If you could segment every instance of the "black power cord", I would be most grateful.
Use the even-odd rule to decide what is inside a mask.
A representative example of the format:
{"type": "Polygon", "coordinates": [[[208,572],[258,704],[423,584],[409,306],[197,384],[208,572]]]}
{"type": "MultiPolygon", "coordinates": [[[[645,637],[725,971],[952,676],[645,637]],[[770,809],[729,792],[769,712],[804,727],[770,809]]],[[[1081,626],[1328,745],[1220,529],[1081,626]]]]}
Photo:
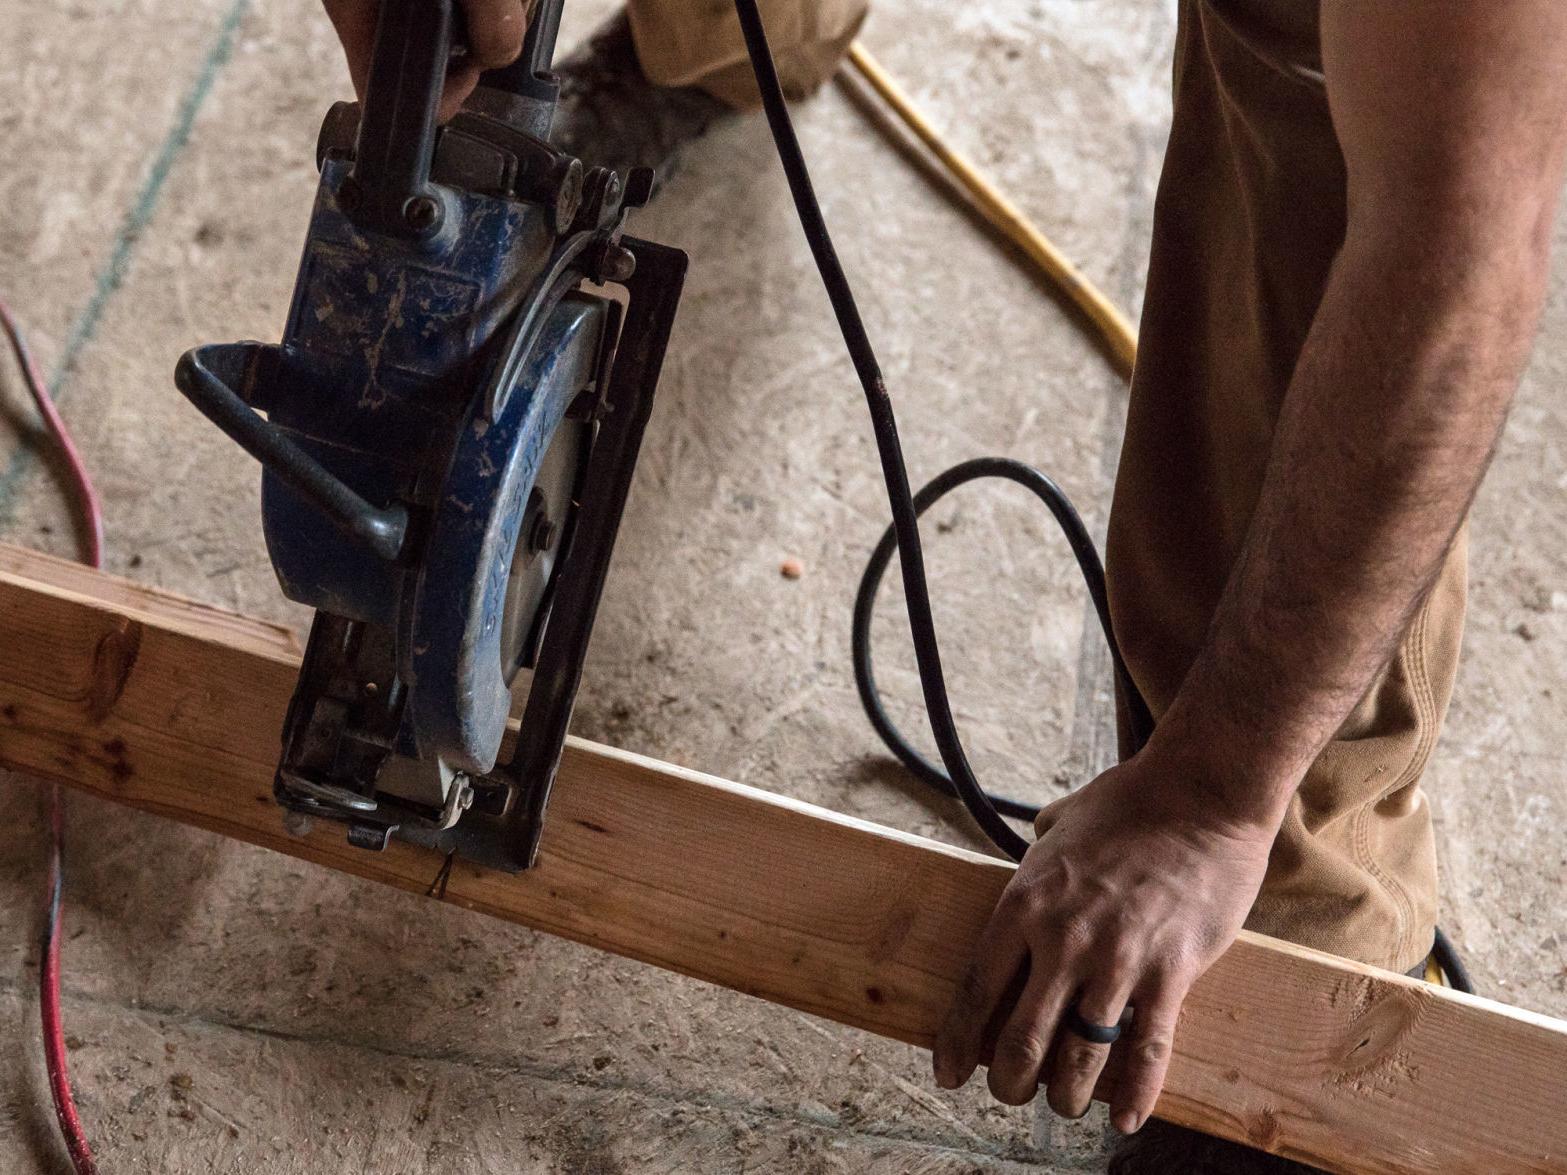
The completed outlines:
{"type": "MultiPolygon", "coordinates": [[[[917,518],[949,492],[973,480],[1001,478],[1026,487],[1046,505],[1065,534],[1083,576],[1110,653],[1133,750],[1143,747],[1154,726],[1145,700],[1129,674],[1112,629],[1102,563],[1082,520],[1063,491],[1044,473],[1020,461],[993,457],[971,460],[947,470],[914,495],[911,490],[890,397],[850,285],[835,250],[792,123],[756,0],[733,0],[774,143],[803,230],[867,401],[893,520],[867,564],[856,598],[852,634],[852,657],[857,689],[870,722],[887,747],[917,778],[959,798],[997,849],[1020,861],[1030,844],[1005,822],[1004,816],[1030,820],[1040,810],[1035,805],[985,792],[970,766],[951,711],[933,618],[917,518]],[[939,767],[916,750],[889,718],[873,677],[869,632],[876,593],[893,553],[898,553],[914,650],[929,722],[942,763],[939,767]]],[[[1469,978],[1448,937],[1438,928],[1433,953],[1455,990],[1472,992],[1469,978]]]]}
{"type": "MultiPolygon", "coordinates": [[[[916,518],[957,487],[981,479],[1006,479],[1025,487],[1045,504],[1066,536],[1085,583],[1107,643],[1117,685],[1125,702],[1131,738],[1138,748],[1146,742],[1153,725],[1145,702],[1132,680],[1112,631],[1103,569],[1092,539],[1070,500],[1054,481],[1033,466],[1009,458],[983,457],[960,463],[939,475],[912,497],[916,518]]],[[[876,595],[888,564],[899,545],[895,528],[889,528],[869,559],[856,596],[851,637],[851,656],[857,689],[869,721],[888,748],[919,779],[949,794],[959,794],[947,772],[917,751],[889,718],[874,678],[871,650],[871,626],[876,595]]],[[[994,808],[1005,816],[1032,822],[1040,806],[987,792],[986,797],[994,808]]]]}
{"type": "MultiPolygon", "coordinates": [[[[874,554],[859,593],[855,621],[855,670],[861,696],[871,721],[888,746],[919,777],[957,795],[991,841],[1014,860],[1020,860],[1030,844],[1011,827],[979,783],[969,763],[951,711],[927,585],[918,521],[919,513],[955,486],[983,477],[1006,477],[1030,488],[1046,503],[1066,532],[1089,585],[1129,707],[1146,715],[1146,706],[1126,671],[1109,625],[1100,561],[1077,513],[1060,489],[1043,474],[1021,463],[992,458],[957,466],[922,490],[917,505],[910,486],[890,397],[850,286],[834,248],[787,107],[756,0],[734,1],[767,119],[799,219],[866,398],[894,523],[874,554]],[[898,552],[913,645],[930,726],[945,770],[924,759],[888,719],[871,675],[868,629],[875,589],[894,549],[898,552]]],[[[1012,814],[1027,814],[1028,805],[1002,800],[1012,814]]]]}

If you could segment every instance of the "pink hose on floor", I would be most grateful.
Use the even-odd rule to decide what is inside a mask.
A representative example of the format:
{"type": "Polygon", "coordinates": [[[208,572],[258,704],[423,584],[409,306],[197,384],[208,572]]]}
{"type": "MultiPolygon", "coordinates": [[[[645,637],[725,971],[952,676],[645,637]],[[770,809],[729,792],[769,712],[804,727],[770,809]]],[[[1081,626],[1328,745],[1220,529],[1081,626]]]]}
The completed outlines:
{"type": "MultiPolygon", "coordinates": [[[[40,972],[40,1002],[45,1058],[51,1094],[60,1131],[77,1175],[96,1175],[97,1170],[74,1101],[68,1072],[60,1000],[60,933],[63,881],[63,816],[58,783],[50,783],[48,797],[50,842],[47,897],[40,972]]],[[[102,566],[102,508],[89,474],[8,307],[0,299],[0,326],[8,337],[26,385],[52,437],[66,459],[87,533],[87,563],[96,568],[102,566]]]]}

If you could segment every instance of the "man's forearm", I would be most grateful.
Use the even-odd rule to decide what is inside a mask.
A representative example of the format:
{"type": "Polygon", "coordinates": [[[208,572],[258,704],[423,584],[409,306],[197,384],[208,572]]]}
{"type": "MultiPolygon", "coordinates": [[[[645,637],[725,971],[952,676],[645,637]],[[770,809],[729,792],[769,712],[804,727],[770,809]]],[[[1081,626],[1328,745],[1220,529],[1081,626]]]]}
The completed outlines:
{"type": "Polygon", "coordinates": [[[1258,507],[1203,647],[1153,739],[1166,760],[1227,799],[1237,818],[1276,825],[1305,771],[1385,665],[1434,580],[1489,460],[1525,359],[1543,298],[1549,244],[1567,150],[1567,99],[1558,49],[1567,37],[1567,6],[1544,0],[1475,5],[1459,0],[1376,4],[1324,0],[1320,15],[1327,97],[1346,164],[1347,235],[1281,409],[1258,507]]]}
{"type": "Polygon", "coordinates": [[[1387,662],[1439,571],[1489,461],[1529,346],[1542,297],[1544,242],[1430,231],[1395,224],[1351,236],[1335,268],[1281,412],[1262,492],[1238,561],[1203,647],[1154,738],[1167,747],[1219,749],[1222,764],[1205,757],[1201,771],[1242,819],[1277,823],[1299,779],[1387,662]]]}

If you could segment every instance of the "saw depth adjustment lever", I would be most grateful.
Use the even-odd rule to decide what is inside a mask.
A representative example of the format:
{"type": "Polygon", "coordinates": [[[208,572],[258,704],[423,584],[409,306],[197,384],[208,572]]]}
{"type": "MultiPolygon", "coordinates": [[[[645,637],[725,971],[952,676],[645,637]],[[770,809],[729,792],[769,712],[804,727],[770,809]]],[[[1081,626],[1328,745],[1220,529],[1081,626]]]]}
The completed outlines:
{"type": "Polygon", "coordinates": [[[558,87],[549,70],[563,0],[545,0],[535,15],[518,63],[490,74],[447,126],[435,119],[458,23],[452,0],[388,0],[382,6],[364,104],[338,103],[326,115],[317,148],[319,185],[282,343],[207,345],[186,353],[175,372],[180,391],[262,465],[262,530],[284,595],[317,610],[285,726],[274,794],[291,812],[343,821],[353,844],[382,849],[393,835],[508,871],[533,864],[597,608],[683,283],[685,254],[623,234],[626,213],[651,195],[651,172],[622,177],[559,152],[548,140],[558,87]],[[509,761],[499,762],[509,716],[522,713],[509,761]],[[614,297],[581,289],[584,280],[620,288],[614,297]]]}

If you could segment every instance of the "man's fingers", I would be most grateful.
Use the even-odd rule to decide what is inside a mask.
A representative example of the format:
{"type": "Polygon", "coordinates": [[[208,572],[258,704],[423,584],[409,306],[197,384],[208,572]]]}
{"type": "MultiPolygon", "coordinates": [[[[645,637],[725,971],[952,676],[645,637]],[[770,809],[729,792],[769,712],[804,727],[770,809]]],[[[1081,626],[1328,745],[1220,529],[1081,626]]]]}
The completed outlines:
{"type": "Polygon", "coordinates": [[[1031,960],[1029,977],[1019,999],[997,1034],[988,1073],[988,1085],[994,1097],[1005,1104],[1022,1105],[1031,1100],[1037,1091],[1040,1076],[1056,1026],[1071,989],[1071,980],[1036,954],[1031,960]]]}
{"type": "Polygon", "coordinates": [[[482,71],[470,62],[459,62],[455,60],[449,65],[438,109],[438,121],[443,124],[449,121],[460,109],[463,103],[476,87],[482,71]]]}
{"type": "Polygon", "coordinates": [[[535,0],[462,0],[467,26],[468,53],[465,57],[453,60],[449,66],[438,114],[439,121],[444,123],[453,117],[478,84],[483,71],[502,67],[514,61],[520,53],[535,0]]]}
{"type": "Polygon", "coordinates": [[[359,97],[363,99],[365,83],[373,50],[375,30],[379,11],[379,0],[324,0],[324,8],[344,48],[352,82],[359,97]]]}
{"type": "Polygon", "coordinates": [[[462,0],[467,23],[470,60],[481,69],[497,68],[509,64],[517,58],[522,46],[532,5],[531,0],[462,0]]]}
{"type": "Polygon", "coordinates": [[[964,1084],[980,1062],[984,1033],[998,1002],[1025,961],[1026,947],[1012,916],[1012,904],[1005,895],[976,944],[974,959],[959,986],[946,1018],[938,1033],[933,1050],[933,1068],[937,1084],[944,1088],[953,1089],[964,1084]]]}
{"type": "Polygon", "coordinates": [[[1132,1023],[1121,1041],[1117,1042],[1117,1076],[1111,1123],[1124,1135],[1138,1130],[1151,1114],[1161,1089],[1173,1051],[1173,1041],[1180,1008],[1187,988],[1184,982],[1161,978],[1135,995],[1136,1008],[1132,1023]]]}
{"type": "MultiPolygon", "coordinates": [[[[1111,1045],[1094,1043],[1075,1033],[1063,1018],[1055,1044],[1050,1070],[1046,1077],[1048,1103],[1057,1114],[1069,1118],[1080,1118],[1090,1106],[1094,1089],[1111,1051],[1111,1045]]],[[[1130,994],[1133,978],[1123,973],[1090,979],[1077,1000],[1077,1014],[1087,1024],[1108,1027],[1118,1024],[1130,994]]]]}
{"type": "MultiPolygon", "coordinates": [[[[437,117],[443,122],[450,120],[476,85],[482,70],[501,67],[515,60],[521,50],[534,0],[462,0],[467,25],[468,55],[450,63],[437,117]]],[[[324,0],[324,7],[342,43],[356,93],[363,99],[374,46],[380,0],[324,0]]]]}

